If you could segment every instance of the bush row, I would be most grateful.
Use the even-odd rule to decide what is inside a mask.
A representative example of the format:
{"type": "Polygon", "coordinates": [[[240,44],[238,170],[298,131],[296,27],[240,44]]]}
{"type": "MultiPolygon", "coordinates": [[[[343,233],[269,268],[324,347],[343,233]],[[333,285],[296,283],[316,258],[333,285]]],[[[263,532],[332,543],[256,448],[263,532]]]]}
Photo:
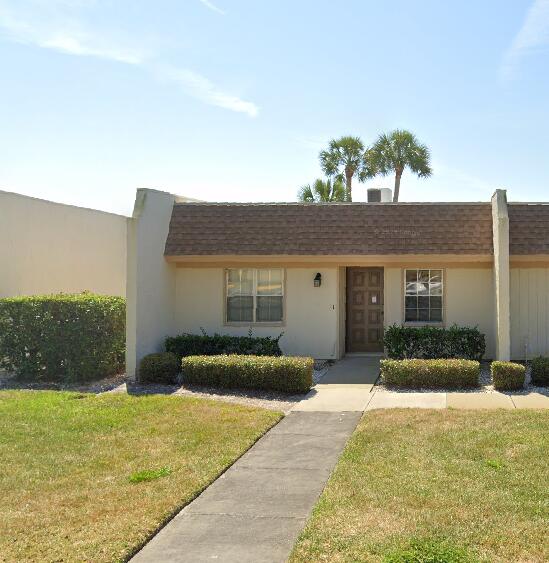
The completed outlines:
{"type": "Polygon", "coordinates": [[[247,336],[236,336],[215,334],[210,336],[204,332],[200,335],[194,334],[184,334],[173,337],[168,337],[165,342],[165,350],[174,354],[180,358],[193,355],[209,355],[232,354],[266,356],[281,356],[282,352],[279,345],[279,341],[282,336],[282,333],[277,337],[254,337],[250,331],[247,336]]]}
{"type": "Polygon", "coordinates": [[[385,330],[384,337],[384,344],[386,348],[388,357],[392,359],[403,359],[420,358],[431,359],[454,358],[474,360],[481,360],[485,352],[485,336],[475,327],[460,327],[454,325],[448,329],[430,326],[414,327],[392,325],[385,330]]]}
{"type": "Polygon", "coordinates": [[[273,390],[291,393],[305,393],[312,387],[313,363],[313,358],[239,355],[218,355],[216,356],[188,356],[182,360],[183,377],[185,382],[199,385],[232,388],[244,388],[273,390]]]}
{"type": "Polygon", "coordinates": [[[0,367],[19,375],[40,380],[63,381],[87,381],[122,372],[124,368],[125,338],[125,298],[82,293],[10,298],[0,299],[0,367]]]}
{"type": "Polygon", "coordinates": [[[459,359],[420,359],[392,360],[381,360],[381,375],[386,385],[407,388],[466,388],[479,386],[480,366],[478,361],[459,359]]]}

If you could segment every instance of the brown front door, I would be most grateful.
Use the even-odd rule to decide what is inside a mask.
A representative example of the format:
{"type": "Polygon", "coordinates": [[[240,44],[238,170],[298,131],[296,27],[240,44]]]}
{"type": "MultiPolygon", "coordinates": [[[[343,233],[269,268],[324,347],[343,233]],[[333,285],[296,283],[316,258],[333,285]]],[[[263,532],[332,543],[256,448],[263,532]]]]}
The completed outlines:
{"type": "Polygon", "coordinates": [[[346,352],[383,352],[383,289],[384,269],[377,267],[366,268],[358,267],[348,267],[347,272],[347,305],[346,328],[346,352]]]}

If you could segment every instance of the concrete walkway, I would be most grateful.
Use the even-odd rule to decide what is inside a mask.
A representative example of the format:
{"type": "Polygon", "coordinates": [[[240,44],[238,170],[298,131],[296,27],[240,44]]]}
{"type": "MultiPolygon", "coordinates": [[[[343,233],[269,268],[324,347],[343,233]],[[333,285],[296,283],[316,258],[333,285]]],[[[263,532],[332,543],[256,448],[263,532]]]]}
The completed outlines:
{"type": "Polygon", "coordinates": [[[362,413],[360,408],[355,412],[292,412],[262,438],[224,474],[173,519],[131,560],[137,563],[190,562],[195,563],[217,561],[227,563],[238,562],[273,563],[286,561],[300,532],[304,526],[349,437],[354,430],[362,413]]]}
{"type": "Polygon", "coordinates": [[[536,393],[517,394],[494,392],[489,393],[477,392],[467,392],[463,393],[457,392],[397,392],[375,391],[365,410],[396,408],[429,408],[442,409],[446,408],[463,409],[522,409],[526,408],[535,409],[549,409],[549,396],[536,393]]]}

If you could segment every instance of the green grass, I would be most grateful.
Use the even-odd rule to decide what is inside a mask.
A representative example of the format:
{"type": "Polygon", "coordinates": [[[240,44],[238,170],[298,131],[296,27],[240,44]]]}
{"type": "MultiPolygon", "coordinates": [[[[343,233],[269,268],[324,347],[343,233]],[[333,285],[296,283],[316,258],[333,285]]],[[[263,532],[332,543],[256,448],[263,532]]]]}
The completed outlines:
{"type": "Polygon", "coordinates": [[[171,469],[167,467],[165,467],[155,470],[146,470],[140,471],[133,473],[129,478],[130,483],[139,483],[144,481],[148,481],[160,478],[168,475],[171,473],[171,469]]]}
{"type": "Polygon", "coordinates": [[[453,563],[492,562],[544,562],[549,560],[549,413],[541,411],[449,411],[406,410],[371,411],[365,415],[348,444],[334,472],[292,554],[291,563],[311,562],[453,563]]]}
{"type": "Polygon", "coordinates": [[[61,392],[27,391],[0,391],[0,512],[1,516],[0,561],[119,561],[134,552],[155,530],[181,507],[188,503],[280,418],[280,414],[265,410],[199,399],[159,396],[129,397],[125,395],[93,395],[61,392]]]}

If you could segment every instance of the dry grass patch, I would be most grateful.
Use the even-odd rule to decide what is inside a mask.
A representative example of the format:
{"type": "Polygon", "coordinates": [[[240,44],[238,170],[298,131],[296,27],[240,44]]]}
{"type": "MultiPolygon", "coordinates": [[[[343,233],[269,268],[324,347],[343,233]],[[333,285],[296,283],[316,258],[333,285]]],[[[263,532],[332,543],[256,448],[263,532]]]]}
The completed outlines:
{"type": "Polygon", "coordinates": [[[226,403],[189,398],[158,396],[94,395],[54,392],[9,391],[0,393],[0,458],[3,462],[0,477],[0,512],[2,516],[2,532],[0,536],[0,561],[115,561],[126,558],[180,507],[188,503],[280,418],[280,413],[226,403]]]}
{"type": "Polygon", "coordinates": [[[547,533],[549,526],[549,414],[542,411],[431,411],[406,409],[367,412],[347,446],[290,559],[292,563],[314,561],[377,562],[456,561],[540,562],[549,560],[547,533]]]}

